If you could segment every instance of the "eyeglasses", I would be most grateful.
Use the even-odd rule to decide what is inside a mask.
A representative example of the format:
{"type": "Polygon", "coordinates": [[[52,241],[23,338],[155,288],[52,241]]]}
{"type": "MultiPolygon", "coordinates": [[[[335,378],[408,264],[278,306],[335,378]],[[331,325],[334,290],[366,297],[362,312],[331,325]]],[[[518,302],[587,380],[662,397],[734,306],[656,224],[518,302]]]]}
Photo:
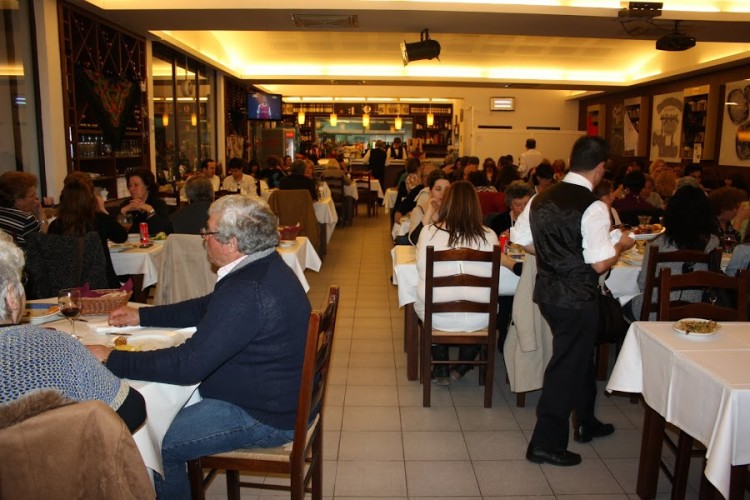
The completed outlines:
{"type": "Polygon", "coordinates": [[[200,235],[204,240],[213,235],[218,234],[218,231],[209,231],[208,228],[201,228],[199,233],[200,235]]]}

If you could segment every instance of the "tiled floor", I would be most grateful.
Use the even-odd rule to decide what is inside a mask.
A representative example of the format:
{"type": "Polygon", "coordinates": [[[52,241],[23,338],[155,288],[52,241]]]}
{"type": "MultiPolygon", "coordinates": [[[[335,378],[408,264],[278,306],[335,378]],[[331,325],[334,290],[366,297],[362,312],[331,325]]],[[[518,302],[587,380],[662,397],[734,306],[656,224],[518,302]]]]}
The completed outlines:
{"type": "MultiPolygon", "coordinates": [[[[508,390],[502,357],[498,357],[493,408],[482,408],[482,390],[476,383],[476,369],[462,381],[447,387],[432,386],[432,408],[422,408],[420,383],[406,381],[403,345],[403,310],[398,307],[396,287],[390,284],[391,265],[388,220],[382,211],[377,218],[356,217],[352,227],[336,229],[320,273],[306,273],[312,288],[309,294],[313,307],[321,307],[328,284],[341,285],[341,301],[325,407],[324,464],[324,497],[340,500],[348,498],[508,499],[512,498],[621,499],[634,498],[643,411],[640,406],[631,404],[628,398],[599,396],[597,414],[601,420],[615,424],[616,434],[584,445],[571,441],[570,449],[583,454],[583,464],[570,468],[534,465],[523,458],[535,419],[534,410],[539,393],[528,396],[526,408],[515,408],[515,395],[508,390]]],[[[218,477],[209,490],[210,498],[226,498],[223,475],[218,477]]],[[[245,490],[241,498],[260,499],[285,493],[245,490]]],[[[689,498],[696,498],[698,463],[693,462],[689,498]]],[[[669,484],[663,476],[659,482],[660,498],[668,498],[669,484]]]]}

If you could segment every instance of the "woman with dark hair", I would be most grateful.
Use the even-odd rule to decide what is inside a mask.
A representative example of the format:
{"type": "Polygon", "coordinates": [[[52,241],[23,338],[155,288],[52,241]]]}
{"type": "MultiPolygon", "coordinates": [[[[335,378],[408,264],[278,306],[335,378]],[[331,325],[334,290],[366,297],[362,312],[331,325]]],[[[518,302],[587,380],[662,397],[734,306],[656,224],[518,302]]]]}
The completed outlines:
{"type": "Polygon", "coordinates": [[[435,222],[445,193],[450,185],[446,175],[442,170],[435,170],[429,174],[427,181],[428,192],[424,199],[415,206],[410,212],[410,231],[408,236],[409,242],[416,246],[421,230],[426,226],[435,222]]]}
{"type": "Polygon", "coordinates": [[[50,225],[49,234],[65,234],[80,237],[91,231],[96,231],[101,239],[106,263],[106,271],[107,279],[110,288],[120,288],[120,283],[114,270],[107,244],[107,239],[119,244],[127,240],[127,231],[109,214],[102,210],[94,194],[90,185],[76,177],[69,175],[64,182],[64,187],[61,193],[57,217],[50,225]]]}
{"type": "Polygon", "coordinates": [[[484,160],[482,169],[489,185],[491,186],[495,186],[496,181],[498,173],[498,169],[496,164],[493,159],[488,157],[484,160]]]}
{"type": "Polygon", "coordinates": [[[740,209],[742,203],[746,201],[748,197],[746,192],[734,187],[724,187],[714,190],[707,196],[713,213],[717,220],[719,230],[718,235],[722,243],[731,247],[726,250],[731,250],[738,243],[742,241],[740,230],[750,214],[748,208],[740,209]]]}
{"type": "Polygon", "coordinates": [[[23,246],[28,235],[37,232],[47,232],[48,226],[47,218],[36,192],[37,184],[37,177],[25,172],[12,171],[3,173],[0,177],[0,229],[10,234],[19,245],[23,246]]]}
{"type": "Polygon", "coordinates": [[[536,167],[532,176],[532,183],[535,187],[536,193],[539,193],[547,189],[555,183],[555,173],[550,163],[545,160],[536,167]]]}
{"type": "MultiPolygon", "coordinates": [[[[638,287],[642,292],[645,286],[647,264],[651,248],[658,247],[660,253],[681,250],[697,250],[708,253],[719,246],[718,227],[707,197],[701,188],[688,185],[677,190],[667,203],[664,219],[665,233],[655,239],[647,246],[638,280],[638,287]]],[[[701,290],[684,290],[672,293],[671,300],[683,300],[689,302],[699,302],[703,296],[701,290]]],[[[642,295],[637,295],[624,308],[625,313],[630,313],[632,319],[640,318],[642,306],[642,295]]],[[[657,273],[660,268],[670,267],[672,274],[681,274],[683,270],[683,263],[662,263],[657,265],[657,273]]],[[[693,264],[691,270],[707,270],[706,264],[693,264]]],[[[657,313],[653,312],[649,320],[655,320],[657,313]]],[[[652,302],[656,302],[657,294],[654,294],[652,302]]]]}
{"type": "Polygon", "coordinates": [[[496,178],[495,187],[500,191],[504,191],[512,182],[521,180],[521,178],[516,167],[512,164],[505,163],[501,166],[496,178]]]}
{"type": "Polygon", "coordinates": [[[140,223],[147,222],[149,229],[149,234],[155,234],[160,232],[171,233],[172,229],[167,204],[156,195],[158,188],[153,173],[145,168],[138,168],[127,172],[126,177],[127,184],[131,197],[121,204],[119,211],[123,215],[129,213],[132,217],[132,225],[129,232],[138,234],[140,223]]]}
{"type": "MultiPolygon", "coordinates": [[[[432,245],[437,251],[458,248],[468,248],[484,251],[492,251],[493,247],[498,244],[498,238],[491,230],[483,225],[480,204],[474,187],[468,181],[458,181],[449,187],[439,210],[436,222],[426,225],[420,234],[417,246],[417,266],[419,277],[415,310],[420,319],[424,319],[425,304],[426,254],[427,247],[432,245]]],[[[487,315],[478,313],[438,313],[433,315],[433,328],[446,331],[473,331],[487,328],[487,315]]],[[[436,299],[441,301],[456,300],[486,300],[481,291],[471,287],[457,287],[453,289],[436,292],[436,299]]],[[[434,264],[434,276],[446,276],[456,273],[457,267],[476,266],[485,271],[488,277],[491,273],[491,265],[487,263],[442,262],[434,264]]],[[[433,372],[433,379],[440,385],[450,384],[448,365],[437,365],[433,372]]],[[[473,360],[478,352],[478,345],[466,345],[459,348],[459,360],[473,360]]],[[[448,345],[434,345],[433,350],[433,358],[437,360],[448,360],[448,345]]],[[[473,366],[461,364],[451,370],[450,376],[458,381],[473,366]]]]}

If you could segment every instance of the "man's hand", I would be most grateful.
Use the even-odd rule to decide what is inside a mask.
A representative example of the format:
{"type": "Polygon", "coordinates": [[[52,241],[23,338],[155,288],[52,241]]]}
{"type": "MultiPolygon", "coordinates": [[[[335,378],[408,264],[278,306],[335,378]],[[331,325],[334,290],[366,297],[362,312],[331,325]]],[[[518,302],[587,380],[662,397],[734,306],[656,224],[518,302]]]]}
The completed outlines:
{"type": "Polygon", "coordinates": [[[622,231],[619,243],[621,247],[621,252],[627,251],[634,246],[635,242],[631,235],[630,231],[622,231]]]}
{"type": "Polygon", "coordinates": [[[87,345],[85,346],[101,363],[106,363],[109,356],[113,349],[100,345],[87,345]]]}
{"type": "Polygon", "coordinates": [[[108,320],[109,325],[120,327],[125,326],[138,326],[140,322],[138,309],[127,306],[123,306],[110,312],[108,320]]]}

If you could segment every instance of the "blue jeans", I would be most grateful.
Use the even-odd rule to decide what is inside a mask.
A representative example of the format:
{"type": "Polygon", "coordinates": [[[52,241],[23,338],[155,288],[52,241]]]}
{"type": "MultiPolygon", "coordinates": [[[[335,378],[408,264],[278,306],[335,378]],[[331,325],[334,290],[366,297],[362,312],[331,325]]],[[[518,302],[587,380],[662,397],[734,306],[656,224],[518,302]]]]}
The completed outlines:
{"type": "Polygon", "coordinates": [[[293,440],[294,430],[280,430],[261,423],[253,418],[242,408],[227,402],[213,399],[204,399],[199,403],[182,409],[177,415],[166,433],[162,445],[162,453],[164,477],[154,474],[156,494],[159,499],[170,500],[189,499],[191,495],[186,465],[187,461],[206,455],[247,447],[274,447],[293,440]]]}

